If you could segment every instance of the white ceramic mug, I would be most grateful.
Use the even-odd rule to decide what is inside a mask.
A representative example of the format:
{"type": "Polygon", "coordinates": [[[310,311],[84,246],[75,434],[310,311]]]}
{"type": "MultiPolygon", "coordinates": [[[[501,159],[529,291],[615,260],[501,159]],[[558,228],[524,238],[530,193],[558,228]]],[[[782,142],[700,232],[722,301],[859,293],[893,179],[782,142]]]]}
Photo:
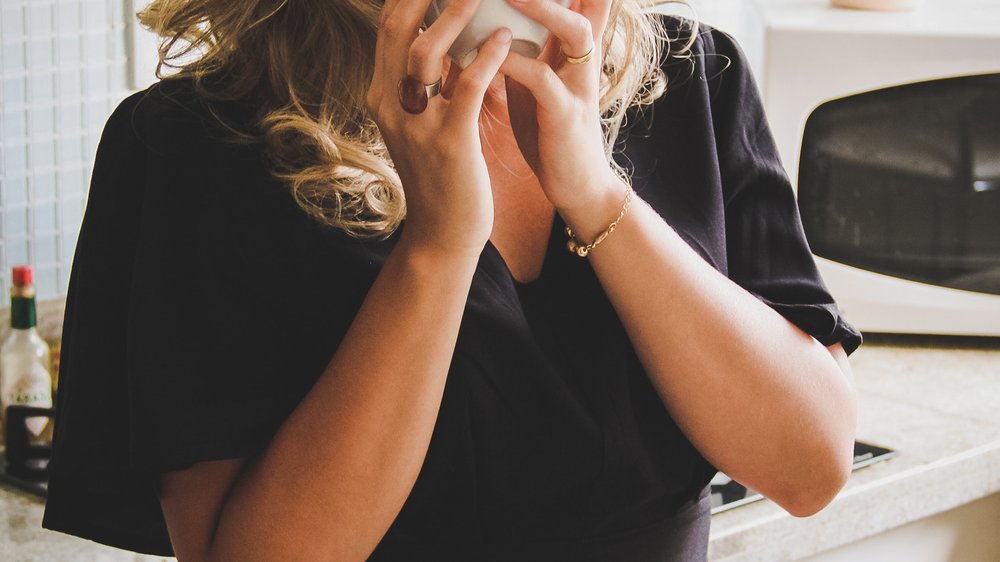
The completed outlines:
{"type": "MultiPolygon", "coordinates": [[[[529,18],[507,4],[507,0],[482,0],[475,14],[448,51],[449,56],[464,69],[473,61],[478,53],[478,49],[494,32],[502,27],[508,27],[512,32],[512,41],[510,50],[531,58],[537,58],[550,33],[545,26],[529,18]]],[[[438,18],[448,4],[450,0],[433,0],[425,16],[425,22],[429,27],[438,18]]],[[[571,0],[547,0],[566,6],[570,4],[571,0]]]]}

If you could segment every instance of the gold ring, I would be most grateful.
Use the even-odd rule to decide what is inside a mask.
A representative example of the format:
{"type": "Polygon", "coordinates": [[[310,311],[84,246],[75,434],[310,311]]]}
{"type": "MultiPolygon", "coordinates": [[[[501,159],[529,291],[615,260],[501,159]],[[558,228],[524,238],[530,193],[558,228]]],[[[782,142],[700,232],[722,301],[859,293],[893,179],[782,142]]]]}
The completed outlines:
{"type": "Polygon", "coordinates": [[[442,88],[443,76],[436,81],[432,84],[424,84],[424,88],[428,99],[432,98],[440,93],[442,88]]]}
{"type": "Polygon", "coordinates": [[[592,60],[594,48],[592,46],[590,50],[585,55],[578,57],[574,57],[567,55],[563,50],[561,52],[566,61],[570,64],[583,64],[592,60]]]}

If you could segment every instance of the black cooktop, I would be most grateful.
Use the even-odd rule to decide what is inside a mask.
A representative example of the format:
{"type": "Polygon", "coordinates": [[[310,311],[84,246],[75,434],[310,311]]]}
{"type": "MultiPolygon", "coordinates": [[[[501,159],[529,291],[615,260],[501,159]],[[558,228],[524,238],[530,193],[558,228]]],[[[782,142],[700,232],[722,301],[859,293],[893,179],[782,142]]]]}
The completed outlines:
{"type": "MultiPolygon", "coordinates": [[[[711,485],[712,503],[711,513],[713,514],[756,501],[764,498],[761,494],[744,486],[720,472],[712,481],[711,485]]],[[[855,448],[853,470],[893,457],[897,454],[894,450],[856,441],[855,448]]],[[[0,453],[0,481],[42,497],[46,497],[47,487],[45,482],[33,481],[15,477],[7,474],[5,457],[0,453]]]]}
{"type": "MultiPolygon", "coordinates": [[[[711,482],[712,506],[710,513],[714,514],[756,501],[765,498],[761,494],[752,489],[748,488],[727,476],[720,471],[711,482]]],[[[854,449],[854,461],[852,470],[856,470],[874,463],[891,458],[897,454],[894,450],[862,442],[856,441],[854,449]]]]}

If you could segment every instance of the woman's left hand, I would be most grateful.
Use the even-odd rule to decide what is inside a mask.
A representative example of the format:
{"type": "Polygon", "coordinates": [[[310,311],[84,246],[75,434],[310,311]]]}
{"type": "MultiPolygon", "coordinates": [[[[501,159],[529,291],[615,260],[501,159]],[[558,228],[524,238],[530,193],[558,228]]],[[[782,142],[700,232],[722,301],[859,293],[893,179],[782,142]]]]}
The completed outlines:
{"type": "Polygon", "coordinates": [[[604,150],[604,139],[600,120],[599,91],[603,57],[602,40],[613,0],[575,0],[569,9],[549,0],[507,0],[511,6],[548,28],[552,35],[537,60],[511,52],[499,70],[505,77],[509,114],[514,135],[524,158],[533,170],[550,202],[560,211],[586,207],[592,202],[607,199],[608,190],[622,191],[621,182],[611,168],[604,150]],[[582,57],[593,48],[590,61],[579,64],[571,64],[565,56],[582,57]]]}

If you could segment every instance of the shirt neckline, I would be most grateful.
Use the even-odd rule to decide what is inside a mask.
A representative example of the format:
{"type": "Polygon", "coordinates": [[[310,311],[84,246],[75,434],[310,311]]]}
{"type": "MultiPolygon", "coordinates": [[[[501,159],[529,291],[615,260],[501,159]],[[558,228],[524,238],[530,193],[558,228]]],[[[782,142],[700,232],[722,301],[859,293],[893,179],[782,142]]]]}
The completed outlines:
{"type": "Polygon", "coordinates": [[[535,287],[539,286],[551,268],[555,250],[560,244],[558,234],[564,229],[564,223],[562,218],[558,211],[555,211],[549,234],[548,242],[540,271],[537,277],[531,281],[523,282],[516,279],[497,247],[493,244],[492,240],[487,239],[486,245],[486,249],[501,267],[504,274],[516,288],[523,289],[535,287]]]}

